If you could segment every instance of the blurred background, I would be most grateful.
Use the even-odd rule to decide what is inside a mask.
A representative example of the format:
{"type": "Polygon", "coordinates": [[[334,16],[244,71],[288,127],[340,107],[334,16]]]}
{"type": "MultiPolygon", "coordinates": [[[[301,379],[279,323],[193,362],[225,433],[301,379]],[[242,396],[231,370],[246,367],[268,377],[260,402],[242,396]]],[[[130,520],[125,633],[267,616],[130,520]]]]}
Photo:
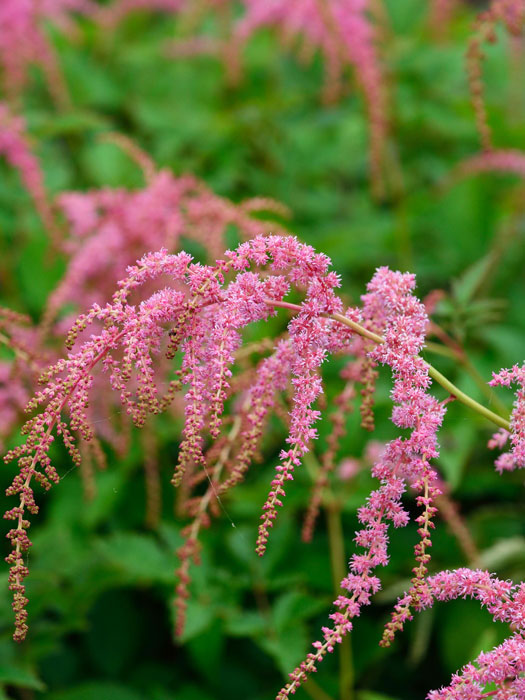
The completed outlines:
{"type": "MultiPolygon", "coordinates": [[[[495,399],[483,387],[493,371],[524,361],[525,172],[480,172],[460,164],[482,151],[468,81],[467,52],[482,3],[376,0],[363,15],[372,29],[379,77],[366,77],[360,55],[345,66],[338,89],[327,95],[326,52],[270,25],[257,27],[247,35],[236,58],[228,54],[231,28],[243,17],[242,3],[192,2],[181,12],[182,3],[133,3],[119,15],[110,4],[92,8],[48,2],[32,17],[42,43],[39,56],[27,58],[23,85],[9,83],[9,12],[1,29],[6,123],[20,114],[25,121],[26,143],[41,165],[48,203],[58,202],[61,193],[116,188],[137,192],[147,186],[147,175],[129,146],[104,137],[118,131],[174,177],[191,173],[217,195],[236,204],[253,197],[273,198],[290,212],[255,216],[269,230],[285,228],[333,259],[346,301],[357,303],[376,267],[383,265],[416,273],[420,298],[430,296],[438,348],[424,355],[464,390],[499,412],[511,412],[512,392],[498,389],[495,399]],[[374,113],[382,142],[373,153],[374,113]]],[[[182,423],[179,415],[160,416],[153,431],[161,485],[158,517],[148,521],[143,468],[153,448],[133,429],[125,455],[106,445],[107,469],[98,473],[91,491],[64,450],[54,457],[62,480],[50,493],[37,493],[41,510],[31,530],[29,597],[30,632],[24,644],[14,644],[6,565],[0,576],[0,697],[15,700],[261,700],[274,697],[286,676],[307,653],[330,612],[337,578],[354,550],[355,513],[374,485],[369,473],[370,439],[383,443],[397,434],[390,420],[390,373],[381,370],[376,398],[376,433],[360,430],[358,411],[350,416],[336,462],[347,466],[336,470],[311,544],[302,543],[300,534],[315,462],[298,471],[262,561],[253,551],[259,516],[287,426],[273,418],[260,457],[245,483],[223,498],[211,528],[201,531],[201,564],[193,567],[186,627],[182,638],[174,642],[173,625],[176,555],[187,520],[176,510],[170,482],[182,423]]],[[[390,610],[411,577],[416,530],[412,525],[391,535],[391,565],[381,573],[384,589],[356,622],[350,643],[330,657],[297,697],[318,700],[412,700],[449,681],[450,674],[509,634],[473,601],[456,601],[419,615],[388,650],[377,646],[390,610]]],[[[430,571],[480,563],[503,578],[525,579],[525,519],[522,473],[496,474],[487,442],[493,430],[482,418],[453,403],[442,433],[438,465],[453,515],[437,521],[430,571]]],[[[69,269],[72,247],[56,246],[18,168],[0,142],[0,305],[28,315],[35,326],[44,319],[49,298],[69,269]]],[[[498,149],[525,149],[524,38],[498,21],[493,43],[483,43],[482,81],[493,141],[498,149]]],[[[4,451],[20,442],[21,406],[8,397],[14,352],[0,346],[4,451]]],[[[338,360],[325,367],[328,406],[340,388],[338,360]]],[[[68,218],[50,203],[55,223],[67,240],[68,218]]],[[[333,424],[322,420],[317,455],[322,455],[333,424]]],[[[240,239],[234,221],[225,226],[226,246],[240,239]]],[[[183,237],[181,246],[204,258],[200,245],[183,237]]],[[[11,463],[1,469],[5,488],[16,471],[11,463]]],[[[84,309],[61,303],[60,319],[84,309]]],[[[64,353],[58,326],[49,345],[64,353]]],[[[36,46],[29,24],[17,30],[36,46]]],[[[101,408],[96,422],[110,421],[101,408]]],[[[410,492],[406,507],[416,511],[410,492]]]]}

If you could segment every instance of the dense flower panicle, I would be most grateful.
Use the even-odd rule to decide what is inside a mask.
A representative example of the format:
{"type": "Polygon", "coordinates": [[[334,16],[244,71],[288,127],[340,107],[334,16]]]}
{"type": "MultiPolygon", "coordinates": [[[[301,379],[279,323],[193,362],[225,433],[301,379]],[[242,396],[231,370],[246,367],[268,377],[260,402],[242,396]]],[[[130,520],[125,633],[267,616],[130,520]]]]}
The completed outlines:
{"type": "Polygon", "coordinates": [[[81,309],[95,302],[102,304],[111,295],[117,281],[125,274],[126,268],[147,252],[164,247],[171,252],[180,248],[181,238],[186,237],[198,241],[212,260],[221,256],[225,248],[224,239],[227,228],[234,225],[242,238],[249,238],[266,231],[284,232],[280,225],[255,219],[252,214],[263,209],[281,215],[286,213],[282,206],[272,200],[256,198],[237,205],[216,195],[194,177],[188,176],[176,177],[167,170],[155,174],[143,189],[134,191],[107,188],[83,193],[74,192],[60,194],[58,204],[68,220],[71,235],[64,245],[71,259],[63,280],[50,297],[47,313],[48,324],[63,305],[74,303],[81,309]]]}
{"type": "Polygon", "coordinates": [[[8,96],[17,97],[27,81],[29,65],[39,65],[44,71],[50,91],[59,104],[67,102],[67,94],[54,52],[42,26],[44,20],[50,20],[59,25],[68,25],[67,16],[70,11],[88,11],[94,4],[89,0],[3,0],[0,4],[0,64],[2,69],[3,85],[8,96]]]}
{"type": "MultiPolygon", "coordinates": [[[[350,561],[350,574],[340,583],[345,593],[334,601],[337,611],[330,616],[333,626],[322,628],[324,641],[317,641],[305,661],[290,674],[290,682],[278,693],[277,700],[284,700],[316,670],[317,665],[352,628],[351,619],[359,615],[361,607],[369,603],[371,595],[379,589],[380,581],[372,572],[378,566],[388,564],[388,520],[396,527],[405,526],[410,518],[400,502],[407,481],[422,494],[419,498],[419,504],[425,507],[425,515],[417,519],[422,539],[421,545],[416,554],[419,564],[424,566],[428,559],[424,548],[429,546],[429,523],[434,511],[432,504],[433,493],[429,492],[428,484],[436,479],[428,460],[438,456],[436,435],[445,413],[445,407],[427,392],[430,382],[427,365],[418,355],[423,346],[428,320],[423,304],[412,295],[415,284],[414,276],[379,268],[369,284],[365,301],[369,309],[375,309],[379,325],[383,326],[384,343],[378,345],[370,354],[375,361],[390,365],[394,376],[392,395],[395,405],[392,416],[393,423],[403,428],[413,428],[409,438],[398,438],[387,444],[371,473],[381,481],[380,488],[372,493],[363,507],[358,510],[358,518],[364,527],[356,533],[355,542],[366,550],[364,554],[354,554],[350,561]]],[[[420,582],[424,573],[422,568],[415,576],[420,582]]],[[[417,593],[422,598],[422,586],[418,586],[417,593]]]]}
{"type": "Polygon", "coordinates": [[[497,688],[490,695],[499,698],[522,698],[524,689],[522,675],[525,670],[525,583],[516,584],[498,579],[486,571],[464,568],[451,571],[443,571],[426,579],[428,596],[422,603],[421,608],[431,607],[435,600],[447,601],[462,598],[475,598],[486,608],[496,621],[507,623],[512,627],[514,634],[490,652],[482,652],[475,661],[464,666],[461,672],[454,675],[450,686],[428,693],[427,700],[480,700],[486,696],[485,689],[489,683],[496,684],[497,688]]]}
{"type": "MultiPolygon", "coordinates": [[[[525,365],[520,366],[516,365],[510,369],[504,369],[497,373],[493,373],[493,379],[488,383],[492,386],[509,386],[513,384],[517,384],[516,398],[511,416],[511,428],[510,441],[512,445],[511,451],[500,455],[496,461],[496,468],[498,472],[525,467],[525,365]]],[[[493,436],[489,446],[502,448],[509,436],[507,431],[501,430],[493,436]]]]}
{"type": "MultiPolygon", "coordinates": [[[[39,161],[32,151],[26,131],[26,126],[23,118],[13,113],[5,103],[0,102],[0,156],[4,157],[9,164],[18,171],[25,187],[33,200],[36,209],[51,236],[55,239],[57,231],[53,213],[49,202],[39,161]]],[[[1,17],[0,26],[2,26],[1,17]]]]}
{"type": "MultiPolygon", "coordinates": [[[[291,368],[295,383],[295,401],[291,418],[290,451],[296,464],[315,434],[312,425],[319,415],[310,407],[322,387],[317,368],[324,359],[328,325],[322,315],[341,311],[341,303],[333,291],[339,284],[339,277],[329,270],[329,259],[291,237],[260,236],[228,253],[228,261],[211,266],[192,263],[191,257],[183,252],[173,256],[166,249],[146,255],[135,266],[130,266],[111,302],[103,306],[96,303],[75,322],[68,336],[69,355],[45,371],[43,387],[29,404],[29,411],[43,405],[42,411],[26,423],[27,442],[7,455],[8,460],[19,459],[20,471],[7,493],[20,496],[20,505],[7,512],[6,517],[17,521],[17,526],[8,534],[12,542],[13,589],[17,597],[17,639],[25,636],[25,622],[22,556],[29,545],[26,533],[29,523],[24,517],[24,511],[37,512],[31,484],[33,477],[47,489],[59,479],[48,454],[56,429],[77,465],[80,460],[75,435],[89,442],[94,435],[90,410],[90,396],[93,390],[96,365],[100,364],[125,411],[138,426],[143,426],[148,413],[158,413],[165,406],[158,393],[153,358],[163,351],[169,326],[176,327],[180,338],[179,346],[184,355],[179,378],[172,386],[180,386],[180,381],[189,383],[186,399],[186,422],[181,454],[204,465],[202,450],[202,432],[208,420],[210,432],[215,435],[220,428],[222,408],[228,393],[229,367],[240,341],[239,332],[245,325],[266,318],[273,313],[273,303],[279,304],[291,285],[306,289],[306,298],[297,317],[290,322],[291,368]],[[130,297],[140,287],[148,283],[158,284],[166,277],[171,285],[160,289],[136,306],[130,303],[130,297]],[[247,269],[269,265],[271,274],[260,276],[247,269]],[[89,327],[94,331],[87,340],[81,340],[89,327]],[[228,284],[225,276],[233,269],[234,279],[228,284]],[[66,411],[70,414],[68,423],[61,414],[66,411]]],[[[284,472],[290,476],[292,463],[288,461],[277,468],[279,485],[284,472]]],[[[270,498],[270,507],[275,509],[277,498],[270,498]]],[[[183,467],[174,479],[182,477],[183,467]]]]}

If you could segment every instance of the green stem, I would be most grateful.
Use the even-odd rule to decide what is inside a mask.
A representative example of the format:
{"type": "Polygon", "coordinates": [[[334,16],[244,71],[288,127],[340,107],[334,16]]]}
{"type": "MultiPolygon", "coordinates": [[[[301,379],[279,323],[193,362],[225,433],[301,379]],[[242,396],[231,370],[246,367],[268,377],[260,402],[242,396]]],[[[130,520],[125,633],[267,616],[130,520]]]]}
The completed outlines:
{"type": "Polygon", "coordinates": [[[469,407],[497,425],[510,431],[510,426],[509,421],[500,416],[473,399],[458,388],[436,369],[432,365],[428,365],[429,375],[446,390],[459,401],[469,407]]]}
{"type": "Polygon", "coordinates": [[[465,353],[440,344],[429,341],[425,343],[425,349],[435,354],[450,358],[461,364],[474,381],[482,393],[484,394],[488,401],[493,402],[499,412],[506,413],[506,406],[496,395],[490,387],[485,381],[477,369],[465,353]]]}
{"type": "MultiPolygon", "coordinates": [[[[456,399],[498,426],[510,431],[510,424],[508,420],[490,410],[463,392],[442,374],[430,364],[426,362],[428,369],[429,375],[456,399]]],[[[382,344],[385,342],[382,337],[364,328],[364,327],[341,314],[336,313],[328,316],[331,318],[349,327],[360,335],[369,339],[378,344],[382,344]]],[[[269,299],[264,300],[268,305],[297,311],[301,311],[301,306],[287,302],[282,302],[269,299]]]]}

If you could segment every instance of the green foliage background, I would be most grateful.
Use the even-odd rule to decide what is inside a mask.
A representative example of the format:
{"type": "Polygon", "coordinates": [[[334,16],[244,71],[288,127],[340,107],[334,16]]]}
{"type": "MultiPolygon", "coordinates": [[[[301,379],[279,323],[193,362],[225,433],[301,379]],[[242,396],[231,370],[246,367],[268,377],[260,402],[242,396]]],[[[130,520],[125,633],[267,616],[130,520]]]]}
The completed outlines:
{"type": "MultiPolygon", "coordinates": [[[[236,201],[255,195],[274,197],[292,209],[291,231],[332,257],[347,298],[356,300],[379,264],[416,272],[421,297],[436,288],[447,292],[438,309],[438,321],[465,346],[473,366],[487,381],[492,371],[524,360],[524,186],[515,177],[487,175],[451,181],[451,169],[479,149],[464,71],[465,51],[474,13],[461,7],[446,39],[438,43],[427,25],[426,3],[416,0],[391,0],[386,4],[392,28],[381,47],[391,91],[392,134],[389,149],[394,187],[382,202],[371,198],[367,169],[368,131],[363,101],[354,88],[333,107],[321,104],[322,64],[319,56],[306,68],[284,51],[271,33],[258,34],[245,51],[245,78],[237,89],[228,86],[222,65],[214,58],[171,59],[163,51],[163,43],[178,33],[176,18],[137,12],[111,34],[82,19],[77,38],[67,39],[50,27],[74,106],[57,114],[38,69],[22,105],[51,192],[111,185],[142,186],[142,176],[136,165],[114,145],[100,143],[98,135],[113,129],[129,135],[163,167],[196,174],[218,193],[236,201]]],[[[31,632],[25,645],[13,644],[6,567],[0,577],[0,697],[63,700],[261,700],[274,697],[286,673],[302,659],[329,614],[333,593],[327,530],[322,517],[313,544],[300,543],[300,527],[311,484],[307,467],[297,474],[263,560],[253,553],[257,522],[285,430],[276,419],[265,445],[264,460],[243,485],[223,501],[223,515],[203,536],[202,564],[195,568],[184,643],[173,643],[171,625],[175,559],[182,524],[174,515],[170,477],[181,427],[164,418],[158,428],[164,477],[162,525],[153,533],[145,528],[142,453],[138,438],[129,456],[98,476],[98,496],[92,503],[84,502],[81,484],[65,455],[59,463],[62,482],[52,493],[40,496],[41,512],[33,528],[28,585],[31,632]]],[[[392,534],[392,563],[384,572],[384,590],[356,623],[352,643],[358,700],[413,699],[444,683],[457,668],[507,635],[470,601],[460,601],[420,615],[388,651],[377,647],[384,621],[411,574],[415,527],[392,534]]],[[[525,527],[522,473],[495,475],[486,443],[492,427],[460,405],[452,405],[442,434],[439,466],[482,554],[483,564],[503,577],[525,578],[525,527]]],[[[48,238],[15,172],[0,162],[0,303],[39,317],[46,297],[63,274],[65,261],[49,254],[48,238]]],[[[498,43],[488,48],[485,72],[489,110],[498,146],[525,149],[525,103],[520,76],[510,71],[509,44],[501,31],[498,43]]],[[[354,549],[355,512],[374,484],[363,472],[351,484],[338,483],[347,559],[354,549]]],[[[433,571],[467,564],[446,524],[439,521],[433,548],[433,571]]],[[[318,689],[300,690],[296,697],[339,698],[336,654],[315,677],[318,689]]],[[[377,439],[386,440],[395,434],[390,421],[389,376],[382,372],[377,398],[377,439]]],[[[448,359],[427,355],[460,387],[484,401],[471,375],[448,359]]],[[[360,457],[367,440],[353,415],[340,455],[360,457]]],[[[338,391],[337,364],[327,369],[329,398],[338,391]]],[[[14,471],[10,465],[1,472],[6,486],[14,471]]],[[[321,426],[320,453],[330,424],[321,426]]],[[[511,410],[511,393],[499,395],[511,410]]]]}

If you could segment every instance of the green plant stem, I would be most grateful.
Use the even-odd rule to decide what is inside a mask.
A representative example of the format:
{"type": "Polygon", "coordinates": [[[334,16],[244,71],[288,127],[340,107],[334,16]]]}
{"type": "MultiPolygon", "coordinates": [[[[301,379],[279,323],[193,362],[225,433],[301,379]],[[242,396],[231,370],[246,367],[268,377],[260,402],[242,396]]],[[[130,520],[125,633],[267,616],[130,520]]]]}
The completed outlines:
{"type": "MultiPolygon", "coordinates": [[[[508,420],[490,410],[463,392],[435,368],[427,362],[428,372],[431,377],[456,399],[473,410],[498,426],[510,431],[510,424],[508,420]]],[[[364,327],[339,313],[336,313],[328,316],[350,328],[360,335],[369,339],[378,344],[382,344],[385,342],[382,337],[364,328],[364,327]]],[[[269,305],[276,307],[283,308],[295,311],[301,311],[301,306],[287,302],[281,302],[276,300],[266,299],[265,302],[269,305]]]]}
{"type": "Polygon", "coordinates": [[[450,358],[461,364],[477,385],[488,401],[493,402],[497,409],[501,413],[505,413],[507,408],[504,404],[485,381],[477,369],[465,353],[443,345],[430,341],[425,343],[425,349],[435,354],[450,358]]]}

